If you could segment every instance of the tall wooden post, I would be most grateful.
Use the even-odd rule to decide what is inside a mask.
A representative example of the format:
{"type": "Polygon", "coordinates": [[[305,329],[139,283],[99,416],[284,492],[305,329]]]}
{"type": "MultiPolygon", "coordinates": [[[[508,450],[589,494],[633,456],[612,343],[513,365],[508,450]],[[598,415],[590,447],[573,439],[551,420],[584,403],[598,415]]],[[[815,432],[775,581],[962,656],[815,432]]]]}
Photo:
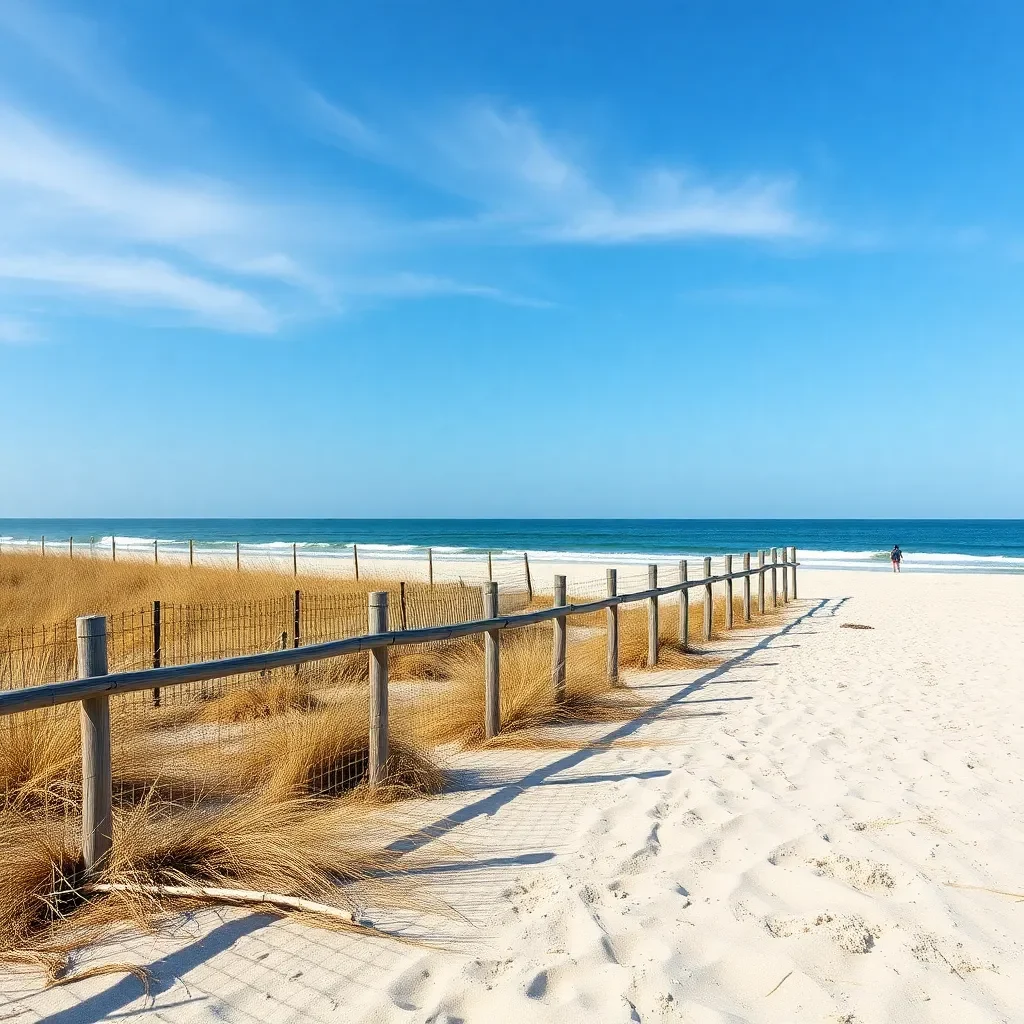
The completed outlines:
{"type": "Polygon", "coordinates": [[[159,564],[158,551],[158,539],[154,537],[154,564],[157,565],[159,564]]]}
{"type": "MultiPolygon", "coordinates": [[[[703,628],[703,639],[707,641],[711,640],[713,629],[713,592],[711,583],[706,583],[704,589],[703,628]]],[[[704,577],[710,580],[712,573],[712,561],[711,557],[704,557],[704,577]]]]}
{"type": "MultiPolygon", "coordinates": [[[[684,652],[688,650],[689,634],[689,588],[684,587],[679,593],[680,608],[679,629],[679,649],[684,652]]],[[[688,579],[688,567],[686,558],[679,561],[679,577],[681,583],[686,583],[688,579]]]]}
{"type": "Polygon", "coordinates": [[[749,572],[751,568],[751,556],[749,551],[743,554],[743,569],[745,573],[743,580],[743,613],[744,621],[749,623],[751,620],[751,582],[749,572]]]}
{"type": "MultiPolygon", "coordinates": [[[[560,703],[564,697],[566,674],[566,616],[560,616],[553,619],[552,681],[555,700],[560,703]]],[[[558,607],[566,605],[566,577],[562,575],[554,575],[554,587],[553,606],[558,607]]]]}
{"type": "Polygon", "coordinates": [[[487,556],[488,568],[488,581],[493,581],[492,553],[489,549],[487,556]]]}
{"type": "Polygon", "coordinates": [[[236,541],[236,571],[240,571],[241,567],[240,562],[240,542],[236,541]]]}
{"type": "Polygon", "coordinates": [[[770,554],[772,566],[770,574],[771,588],[771,600],[773,609],[777,608],[778,603],[777,596],[777,571],[778,553],[777,548],[772,547],[770,554]]]}
{"type": "MultiPolygon", "coordinates": [[[[389,752],[388,693],[388,647],[373,648],[369,653],[370,694],[369,750],[368,781],[371,787],[385,782],[389,752]]],[[[388,625],[387,603],[388,595],[386,591],[369,593],[369,633],[382,633],[387,631],[388,625]]]]}
{"type": "Polygon", "coordinates": [[[790,559],[792,563],[792,590],[793,600],[797,601],[797,552],[795,546],[790,548],[790,559]]]}
{"type": "Polygon", "coordinates": [[[297,545],[294,541],[292,546],[293,566],[293,577],[297,577],[297,545]]]}
{"type": "MultiPolygon", "coordinates": [[[[726,601],[726,630],[732,630],[734,625],[733,594],[733,583],[732,579],[727,579],[725,583],[726,601]]],[[[725,575],[730,576],[733,570],[733,556],[729,554],[725,556],[725,575]]]]}
{"type": "Polygon", "coordinates": [[[782,547],[782,557],[783,567],[781,571],[782,583],[782,594],[783,604],[789,604],[789,571],[788,567],[785,563],[788,561],[787,556],[787,547],[782,547]]]}
{"type": "MultiPolygon", "coordinates": [[[[608,682],[612,685],[618,685],[619,677],[619,634],[618,605],[612,605],[606,609],[607,633],[607,658],[606,669],[608,682]]],[[[606,580],[607,596],[612,597],[617,596],[617,570],[609,567],[606,571],[606,580]]]]}
{"type": "MultiPolygon", "coordinates": [[[[82,699],[80,715],[82,761],[82,855],[86,874],[94,874],[101,870],[109,856],[112,846],[112,771],[109,696],[103,695],[82,699]]],[[[107,652],[107,621],[105,616],[83,616],[76,619],[78,674],[81,679],[106,675],[108,671],[107,652]]]]}
{"type": "Polygon", "coordinates": [[[301,590],[295,589],[293,599],[293,620],[292,643],[294,648],[298,648],[301,643],[301,635],[300,631],[301,617],[301,590]]]}
{"type": "Polygon", "coordinates": [[[112,561],[116,563],[116,536],[112,536],[111,541],[112,557],[112,561]]]}
{"type": "Polygon", "coordinates": [[[194,564],[194,540],[190,538],[189,543],[189,564],[191,568],[194,564]]]}
{"type": "Polygon", "coordinates": [[[528,553],[524,551],[523,555],[528,597],[528,602],[532,604],[533,598],[533,592],[531,575],[528,557],[528,553]]]}
{"type": "MultiPolygon", "coordinates": [[[[491,738],[499,734],[500,728],[500,680],[499,653],[499,629],[485,631],[485,738],[491,738]]],[[[482,585],[483,611],[485,619],[494,619],[498,617],[498,598],[497,583],[490,581],[482,585]]]]}
{"type": "Polygon", "coordinates": [[[432,548],[428,548],[428,581],[431,588],[433,587],[433,571],[432,548]]]}
{"type": "Polygon", "coordinates": [[[73,560],[74,556],[74,543],[73,536],[69,536],[69,559],[73,560]]]}
{"type": "MultiPolygon", "coordinates": [[[[648,644],[647,667],[654,668],[658,662],[658,634],[659,628],[658,615],[659,611],[657,594],[648,599],[648,644]]],[[[648,590],[657,590],[657,564],[648,564],[648,590]]]]}
{"type": "Polygon", "coordinates": [[[765,612],[765,551],[759,548],[758,553],[758,613],[763,616],[765,612]]]}
{"type": "Polygon", "coordinates": [[[359,581],[360,576],[359,571],[358,548],[357,544],[353,542],[353,548],[354,568],[356,581],[359,581]]]}
{"type": "Polygon", "coordinates": [[[404,632],[407,628],[406,586],[404,581],[400,581],[400,602],[401,628],[404,632]]]}
{"type": "Polygon", "coordinates": [[[45,558],[45,536],[41,536],[41,556],[45,558]]]}
{"type": "MultiPolygon", "coordinates": [[[[153,637],[152,668],[160,668],[162,663],[162,627],[161,604],[160,600],[154,600],[152,604],[152,629],[153,637]]],[[[159,686],[152,689],[153,706],[159,709],[161,702],[161,692],[159,686]]]]}

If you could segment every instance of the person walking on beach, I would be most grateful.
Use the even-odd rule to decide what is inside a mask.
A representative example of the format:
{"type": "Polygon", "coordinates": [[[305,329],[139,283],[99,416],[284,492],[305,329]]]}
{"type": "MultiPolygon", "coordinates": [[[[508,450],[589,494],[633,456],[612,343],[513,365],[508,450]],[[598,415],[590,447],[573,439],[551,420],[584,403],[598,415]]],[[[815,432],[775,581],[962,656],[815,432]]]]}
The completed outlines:
{"type": "Polygon", "coordinates": [[[890,555],[893,568],[893,572],[901,572],[900,565],[903,555],[903,554],[898,544],[896,544],[892,550],[890,555]]]}

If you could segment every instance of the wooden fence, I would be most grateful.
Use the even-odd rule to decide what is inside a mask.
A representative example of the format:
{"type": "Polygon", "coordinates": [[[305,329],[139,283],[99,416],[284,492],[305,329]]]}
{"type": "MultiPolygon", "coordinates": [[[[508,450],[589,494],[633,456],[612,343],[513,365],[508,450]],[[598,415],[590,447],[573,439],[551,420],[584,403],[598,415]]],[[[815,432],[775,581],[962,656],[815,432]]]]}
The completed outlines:
{"type": "Polygon", "coordinates": [[[359,652],[370,652],[369,785],[383,783],[389,748],[388,707],[388,652],[391,647],[422,644],[484,634],[484,728],[488,738],[498,734],[500,686],[499,632],[551,621],[553,625],[552,686],[556,698],[563,696],[566,676],[566,617],[607,611],[607,672],[610,682],[618,679],[619,624],[617,610],[623,604],[648,601],[648,666],[658,663],[659,598],[680,594],[680,638],[684,649],[688,634],[689,590],[704,587],[703,637],[712,638],[712,585],[725,584],[727,595],[727,629],[733,625],[731,596],[734,580],[743,580],[743,618],[749,622],[751,577],[757,577],[759,611],[765,610],[765,583],[769,581],[772,607],[778,604],[778,573],[782,573],[782,601],[797,597],[796,548],[772,549],[767,563],[764,551],[758,551],[758,566],[751,568],[749,552],[743,556],[743,570],[731,572],[732,556],[726,556],[726,573],[712,577],[710,558],[704,558],[704,577],[690,581],[685,560],[679,563],[679,581],[658,587],[657,566],[648,566],[648,590],[618,594],[616,570],[607,570],[607,597],[578,604],[566,603],[566,576],[554,577],[554,599],[552,607],[503,616],[498,615],[498,585],[492,581],[481,585],[484,619],[421,628],[388,630],[388,591],[374,591],[368,595],[368,633],[358,636],[199,663],[108,673],[107,617],[100,615],[78,617],[76,625],[78,679],[0,692],[0,716],[80,701],[81,705],[82,768],[82,845],[86,871],[95,871],[105,862],[112,846],[113,791],[109,695],[149,690],[157,694],[161,688],[295,666],[359,652]]]}

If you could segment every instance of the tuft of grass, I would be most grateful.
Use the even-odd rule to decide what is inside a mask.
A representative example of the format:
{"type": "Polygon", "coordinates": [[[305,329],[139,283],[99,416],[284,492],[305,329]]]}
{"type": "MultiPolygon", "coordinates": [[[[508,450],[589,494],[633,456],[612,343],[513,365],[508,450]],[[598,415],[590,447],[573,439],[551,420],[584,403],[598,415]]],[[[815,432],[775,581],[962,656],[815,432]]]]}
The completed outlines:
{"type": "Polygon", "coordinates": [[[0,717],[0,793],[4,806],[19,811],[64,804],[74,799],[80,787],[74,781],[81,773],[80,718],[77,705],[60,705],[49,709],[0,717]]]}
{"type": "MultiPolygon", "coordinates": [[[[603,640],[600,649],[588,642],[570,643],[566,661],[566,684],[563,699],[556,701],[552,681],[552,630],[550,625],[504,631],[500,637],[500,735],[496,742],[502,745],[533,744],[524,734],[546,726],[591,722],[623,721],[634,717],[648,705],[615,692],[606,679],[603,640]]],[[[477,637],[470,643],[462,642],[447,653],[448,685],[429,698],[423,698],[410,706],[397,705],[393,713],[396,724],[423,745],[449,744],[470,747],[484,743],[484,665],[483,642],[477,637]]]]}
{"type": "Polygon", "coordinates": [[[385,803],[408,797],[436,794],[442,791],[445,777],[442,770],[414,745],[402,741],[396,730],[392,730],[384,784],[369,792],[365,788],[369,766],[368,705],[365,701],[332,707],[298,717],[288,716],[258,731],[237,755],[229,755],[224,771],[269,801],[285,801],[297,798],[325,798],[336,797],[359,789],[364,798],[385,803]]]}
{"type": "Polygon", "coordinates": [[[251,722],[295,712],[311,712],[323,706],[304,678],[276,672],[272,678],[260,678],[229,687],[226,691],[206,699],[198,698],[167,708],[165,714],[156,708],[147,713],[153,726],[174,727],[189,723],[206,724],[226,724],[251,722]]]}

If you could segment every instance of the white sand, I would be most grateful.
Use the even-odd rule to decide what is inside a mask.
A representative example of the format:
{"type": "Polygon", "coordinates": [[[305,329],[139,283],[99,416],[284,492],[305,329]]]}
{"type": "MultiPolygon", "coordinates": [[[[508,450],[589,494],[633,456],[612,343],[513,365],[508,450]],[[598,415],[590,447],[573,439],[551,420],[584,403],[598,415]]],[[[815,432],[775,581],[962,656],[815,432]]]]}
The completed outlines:
{"type": "Polygon", "coordinates": [[[716,671],[636,676],[643,693],[705,717],[661,718],[638,727],[602,727],[589,735],[624,734],[643,743],[606,750],[475,754],[462,760],[469,789],[418,807],[423,822],[457,813],[439,847],[452,866],[416,877],[423,892],[445,897],[461,917],[435,918],[366,910],[378,925],[429,937],[431,947],[319,931],[259,916],[203,914],[167,937],[140,939],[99,959],[132,957],[150,965],[157,979],[149,1002],[134,979],[101,978],[40,994],[29,979],[5,979],[2,1019],[66,1022],[118,1017],[180,1021],[509,1022],[639,1021],[740,1022],[1024,1021],[1024,902],[962,885],[1024,893],[1024,577],[804,571],[791,627],[765,636],[736,632],[723,646],[731,658],[716,671]],[[871,631],[840,628],[850,621],[874,626],[871,631]]]}

